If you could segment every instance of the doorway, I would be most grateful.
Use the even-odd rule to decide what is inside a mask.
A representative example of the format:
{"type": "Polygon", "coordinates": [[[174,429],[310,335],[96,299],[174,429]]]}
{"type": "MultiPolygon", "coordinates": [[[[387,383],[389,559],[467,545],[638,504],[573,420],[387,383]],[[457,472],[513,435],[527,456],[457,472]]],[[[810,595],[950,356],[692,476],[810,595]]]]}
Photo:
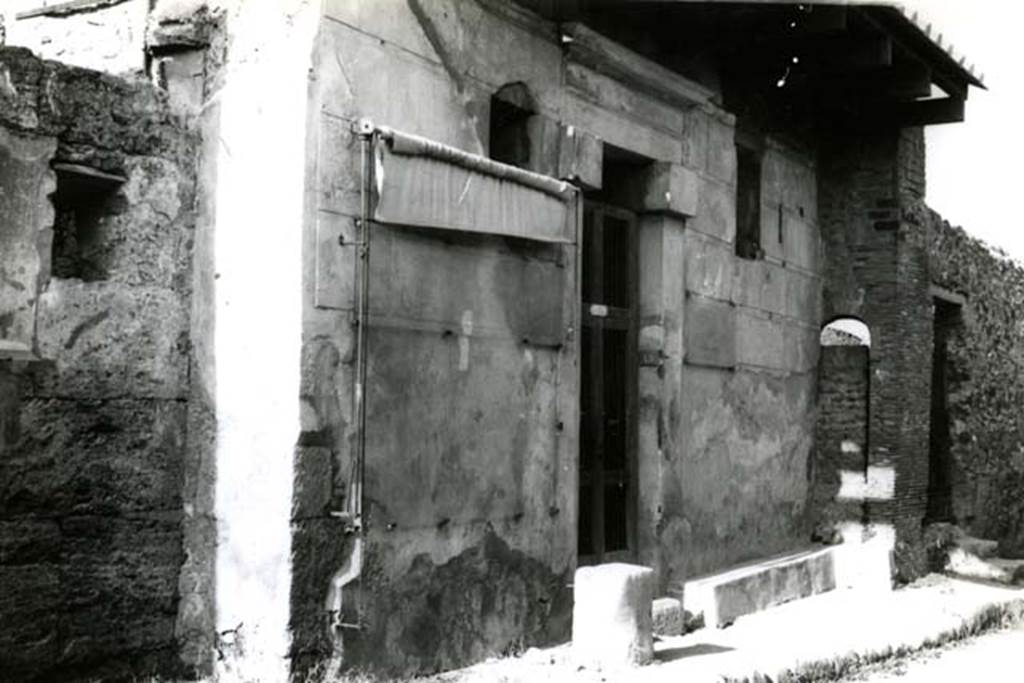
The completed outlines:
{"type": "Polygon", "coordinates": [[[581,376],[578,553],[580,565],[630,560],[635,557],[636,489],[635,407],[636,403],[637,254],[636,216],[631,211],[595,202],[586,202],[584,209],[584,239],[582,275],[581,376]]]}
{"type": "Polygon", "coordinates": [[[925,523],[938,522],[955,522],[952,497],[953,481],[950,424],[948,401],[950,377],[949,346],[950,338],[960,319],[960,305],[935,297],[934,302],[934,335],[932,371],[929,449],[929,474],[925,523]]]}

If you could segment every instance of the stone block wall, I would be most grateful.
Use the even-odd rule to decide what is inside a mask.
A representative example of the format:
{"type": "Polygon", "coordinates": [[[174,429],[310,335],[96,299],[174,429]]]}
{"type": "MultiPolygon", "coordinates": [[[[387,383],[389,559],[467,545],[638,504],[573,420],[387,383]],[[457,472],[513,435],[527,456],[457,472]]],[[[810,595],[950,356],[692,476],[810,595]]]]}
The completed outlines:
{"type": "Polygon", "coordinates": [[[29,48],[40,57],[76,66],[119,75],[141,74],[145,67],[145,41],[147,15],[151,4],[145,0],[98,0],[68,8],[65,3],[46,2],[42,0],[12,0],[7,16],[8,44],[29,48]]]}
{"type": "Polygon", "coordinates": [[[1002,556],[1024,557],[1024,513],[1020,493],[1024,480],[1024,418],[1020,409],[1024,399],[1024,266],[942,219],[937,213],[925,212],[931,277],[939,287],[965,298],[949,339],[948,356],[947,395],[953,463],[953,513],[958,524],[974,536],[999,540],[1002,556]]]}
{"type": "MultiPolygon", "coordinates": [[[[48,208],[50,192],[64,193],[75,179],[53,174],[50,163],[75,165],[124,179],[110,181],[94,194],[64,196],[62,208],[39,213],[38,277],[32,282],[35,360],[0,361],[0,434],[0,584],[5,585],[0,633],[0,678],[122,678],[177,670],[176,622],[181,564],[190,357],[189,316],[194,181],[190,136],[151,87],[37,59],[24,49],[0,49],[0,156],[29,141],[49,147],[36,161],[39,205],[48,208]],[[51,268],[56,248],[83,255],[89,246],[90,270],[51,268]],[[78,241],[54,229],[54,221],[77,221],[78,241]]],[[[27,215],[0,215],[4,236],[16,234],[27,215]]],[[[24,255],[6,249],[0,256],[4,270],[17,272],[24,255]]],[[[21,166],[4,164],[1,175],[24,172],[21,166]]]]}
{"type": "Polygon", "coordinates": [[[668,584],[801,546],[810,538],[807,474],[814,430],[815,381],[821,313],[822,258],[818,224],[817,163],[814,152],[769,137],[765,142],[761,179],[761,258],[749,259],[736,256],[736,185],[735,118],[711,108],[689,112],[687,131],[705,131],[687,138],[683,165],[693,164],[699,179],[700,202],[696,215],[686,222],[683,248],[685,305],[683,319],[685,350],[678,407],[666,406],[667,419],[680,419],[678,445],[668,460],[659,539],[662,549],[661,580],[668,584]]]}
{"type": "MultiPolygon", "coordinates": [[[[295,547],[297,580],[292,596],[294,655],[302,670],[333,656],[399,671],[431,671],[502,651],[568,637],[567,573],[574,558],[575,498],[571,476],[561,473],[551,507],[550,479],[537,488],[528,483],[564,464],[568,441],[549,424],[572,415],[539,410],[508,457],[529,457],[528,462],[509,465],[503,456],[492,472],[523,467],[522,515],[502,516],[514,500],[479,509],[473,502],[484,487],[504,492],[505,484],[493,473],[466,482],[461,515],[404,528],[400,513],[408,509],[447,510],[454,492],[397,506],[383,505],[408,487],[394,463],[373,464],[367,491],[378,528],[368,531],[363,580],[345,590],[345,622],[364,612],[369,631],[330,630],[323,600],[330,580],[352,559],[353,538],[329,511],[344,504],[351,467],[352,433],[354,220],[359,206],[359,145],[350,128],[360,117],[481,154],[488,150],[490,96],[509,83],[524,83],[536,105],[531,130],[546,137],[532,147],[545,156],[529,161],[538,171],[563,173],[589,189],[600,189],[601,151],[617,147],[666,170],[668,182],[686,182],[686,192],[645,209],[640,200],[640,320],[638,560],[656,567],[660,591],[670,582],[804,545],[810,537],[808,502],[823,267],[818,225],[817,164],[813,151],[769,138],[762,181],[764,259],[746,260],[735,256],[735,119],[710,101],[685,107],[565,55],[555,27],[509,2],[350,1],[326,3],[319,33],[311,113],[316,131],[310,150],[316,162],[315,223],[307,228],[302,405],[305,430],[296,457],[295,547]]],[[[552,369],[576,363],[568,346],[560,351],[529,349],[536,375],[514,379],[528,391],[553,392],[552,369]]],[[[397,389],[399,371],[376,369],[390,414],[433,419],[432,410],[397,389]]],[[[515,366],[512,348],[489,344],[485,359],[503,377],[515,366]]],[[[479,464],[451,448],[445,464],[454,478],[479,464]]],[[[377,228],[389,244],[409,240],[398,231],[377,228]]],[[[403,364],[414,360],[397,343],[386,348],[403,364]]],[[[482,252],[501,246],[475,239],[482,252]]],[[[381,414],[371,432],[394,419],[381,414]]],[[[475,398],[486,415],[487,395],[475,398]]],[[[517,419],[509,410],[500,429],[517,419]]],[[[453,235],[451,248],[466,250],[453,235]]]]}
{"type": "Polygon", "coordinates": [[[554,304],[575,259],[572,248],[537,246],[499,238],[373,226],[371,305],[394,307],[392,325],[370,327],[365,532],[362,551],[336,512],[351,508],[353,495],[355,332],[353,325],[356,219],[359,215],[360,145],[350,129],[359,117],[478,153],[486,152],[490,95],[508,82],[526,81],[544,109],[551,112],[559,62],[558,46],[521,27],[503,21],[476,2],[327,2],[320,23],[312,99],[309,159],[314,163],[313,221],[306,231],[301,398],[302,430],[295,456],[296,477],[292,515],[295,576],[291,596],[292,667],[303,674],[339,664],[396,671],[439,671],[530,644],[556,642],[569,634],[574,508],[567,502],[574,493],[555,484],[569,479],[559,458],[571,436],[558,425],[575,421],[560,403],[572,383],[570,346],[536,346],[504,330],[533,279],[509,289],[523,271],[552,284],[554,304]],[[355,566],[357,580],[333,584],[355,566]]]}

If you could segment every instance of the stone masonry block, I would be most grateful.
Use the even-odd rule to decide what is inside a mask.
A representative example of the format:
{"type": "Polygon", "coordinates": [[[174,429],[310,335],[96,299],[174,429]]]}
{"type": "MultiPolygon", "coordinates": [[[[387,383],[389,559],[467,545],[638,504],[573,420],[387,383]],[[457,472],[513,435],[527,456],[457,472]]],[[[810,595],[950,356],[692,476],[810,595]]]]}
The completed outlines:
{"type": "MultiPolygon", "coordinates": [[[[185,435],[185,406],[179,401],[146,401],[126,400],[86,401],[29,399],[24,401],[21,410],[21,437],[13,449],[13,456],[0,459],[0,514],[11,516],[43,511],[49,514],[116,515],[158,510],[180,510],[182,505],[182,453],[185,435]]],[[[24,548],[15,553],[23,556],[24,548]]]]}
{"type": "Polygon", "coordinates": [[[173,641],[178,599],[177,593],[179,572],[184,557],[181,545],[181,521],[179,515],[168,513],[133,519],[101,516],[68,517],[63,521],[62,568],[61,660],[70,665],[98,659],[114,660],[120,653],[153,651],[173,641]]]}
{"type": "Polygon", "coordinates": [[[402,48],[423,58],[436,59],[436,54],[415,16],[404,0],[325,0],[323,12],[325,16],[351,26],[357,26],[365,32],[402,48]]]}
{"type": "Polygon", "coordinates": [[[142,79],[128,80],[55,62],[41,61],[25,48],[0,48],[0,81],[10,85],[0,89],[0,119],[10,126],[60,138],[78,148],[90,147],[136,155],[173,156],[188,150],[182,121],[176,119],[167,105],[166,94],[154,88],[142,79]]]}
{"type": "Polygon", "coordinates": [[[357,247],[358,234],[352,217],[325,211],[318,212],[316,232],[315,295],[315,304],[318,308],[348,310],[354,308],[355,298],[355,254],[357,247]]]}
{"type": "Polygon", "coordinates": [[[699,108],[694,108],[684,112],[683,120],[682,137],[683,142],[682,147],[681,161],[687,167],[698,170],[705,168],[707,157],[707,142],[708,114],[699,108]]]}
{"type": "Polygon", "coordinates": [[[706,171],[709,175],[731,186],[735,186],[736,178],[735,127],[719,116],[712,116],[708,118],[706,171]]]}
{"type": "Polygon", "coordinates": [[[49,268],[49,244],[53,219],[53,209],[48,197],[55,187],[54,175],[48,166],[56,147],[54,140],[46,138],[31,138],[13,135],[0,128],[0,356],[15,350],[26,353],[33,350],[38,282],[45,278],[49,268]]]}
{"type": "Polygon", "coordinates": [[[580,662],[604,668],[647,664],[653,659],[652,620],[652,604],[655,578],[653,569],[621,562],[580,568],[576,571],[574,584],[573,647],[575,656],[580,662]]]}
{"type": "Polygon", "coordinates": [[[40,357],[53,362],[35,376],[31,390],[38,396],[52,396],[94,398],[183,398],[187,391],[188,365],[188,310],[181,296],[172,290],[153,287],[129,288],[117,283],[54,279],[40,297],[37,319],[38,350],[40,357]]]}
{"type": "Polygon", "coordinates": [[[895,542],[895,531],[890,527],[871,527],[853,521],[840,525],[840,531],[845,543],[832,547],[836,587],[862,591],[869,593],[886,593],[892,590],[892,555],[895,542]]]}
{"type": "Polygon", "coordinates": [[[295,453],[295,472],[294,477],[292,515],[294,520],[327,515],[332,492],[332,453],[329,448],[312,446],[298,446],[295,453]]]}
{"type": "Polygon", "coordinates": [[[737,362],[747,365],[783,370],[786,357],[785,336],[785,323],[764,313],[746,308],[738,308],[736,316],[736,352],[737,362]]]}
{"type": "Polygon", "coordinates": [[[96,269],[104,274],[103,281],[139,287],[181,288],[189,270],[191,254],[190,229],[191,181],[186,170],[174,162],[154,157],[136,157],[126,160],[124,171],[128,181],[97,206],[103,215],[97,219],[94,228],[95,251],[84,250],[96,269]]]}
{"type": "Polygon", "coordinates": [[[688,228],[719,239],[726,242],[734,242],[736,231],[735,190],[727,184],[709,179],[704,180],[698,194],[698,209],[695,216],[688,223],[688,228]]]}
{"type": "MultiPolygon", "coordinates": [[[[28,47],[42,58],[59,60],[65,63],[114,74],[123,74],[142,71],[144,67],[143,58],[146,47],[144,43],[147,8],[144,2],[92,3],[89,11],[57,16],[34,16],[10,22],[11,43],[28,47]]],[[[55,3],[34,3],[38,5],[55,3]]]]}
{"type": "Polygon", "coordinates": [[[13,673],[21,674],[32,670],[41,661],[51,661],[59,655],[58,623],[61,606],[60,571],[57,566],[48,563],[35,565],[0,566],[0,584],[5,587],[0,593],[0,614],[4,615],[0,622],[0,652],[3,656],[0,666],[0,674],[5,680],[18,679],[13,673]]]}
{"type": "Polygon", "coordinates": [[[683,611],[681,601],[675,598],[665,597],[654,600],[652,604],[653,633],[660,636],[676,636],[681,634],[683,629],[683,611]]]}
{"type": "MultiPolygon", "coordinates": [[[[361,116],[476,153],[483,152],[474,124],[469,119],[455,85],[441,64],[428,62],[341,23],[331,21],[321,24],[319,51],[331,57],[323,60],[320,72],[320,94],[323,112],[338,118],[353,118],[361,116]]],[[[476,95],[474,84],[466,83],[467,90],[476,95]]]]}
{"type": "Polygon", "coordinates": [[[601,189],[602,183],[603,151],[603,143],[601,139],[576,127],[567,126],[563,128],[563,135],[560,146],[560,152],[558,168],[558,178],[575,179],[586,188],[593,189],[601,189]]]}
{"type": "Polygon", "coordinates": [[[730,304],[697,296],[692,296],[688,299],[685,313],[686,321],[684,328],[686,332],[686,359],[688,363],[713,367],[732,368],[736,363],[736,321],[735,308],[730,304]]]}
{"type": "Polygon", "coordinates": [[[573,121],[578,127],[586,130],[604,141],[616,146],[655,160],[674,161],[680,159],[682,143],[678,137],[657,128],[640,125],[633,119],[624,114],[603,108],[570,91],[564,99],[562,120],[573,121]]]}
{"type": "Polygon", "coordinates": [[[648,211],[662,211],[689,217],[697,214],[699,201],[700,179],[695,172],[679,164],[660,162],[651,165],[645,184],[642,202],[642,207],[648,211]]]}
{"type": "MultiPolygon", "coordinates": [[[[530,148],[529,153],[529,170],[547,176],[558,177],[561,163],[561,147],[566,129],[555,120],[543,115],[537,114],[527,118],[526,125],[530,148]]],[[[572,141],[566,140],[567,144],[572,141]]]]}
{"type": "Polygon", "coordinates": [[[685,236],[684,258],[685,286],[687,291],[708,297],[725,301],[732,299],[734,275],[734,265],[737,260],[730,245],[716,240],[709,240],[696,233],[688,232],[685,236]]]}
{"type": "Polygon", "coordinates": [[[348,120],[324,114],[319,117],[318,159],[317,172],[318,208],[341,214],[353,216],[359,215],[360,208],[361,172],[360,166],[361,162],[360,143],[357,137],[351,133],[348,120]]]}

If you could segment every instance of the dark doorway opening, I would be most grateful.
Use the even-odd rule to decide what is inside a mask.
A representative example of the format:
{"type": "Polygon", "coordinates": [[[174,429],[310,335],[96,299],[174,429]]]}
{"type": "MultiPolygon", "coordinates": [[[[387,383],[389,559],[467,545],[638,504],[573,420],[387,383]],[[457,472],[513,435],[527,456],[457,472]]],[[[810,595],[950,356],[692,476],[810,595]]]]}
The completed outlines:
{"type": "Polygon", "coordinates": [[[582,289],[580,452],[578,552],[580,565],[632,559],[635,552],[635,520],[636,482],[634,421],[636,393],[637,255],[636,217],[631,211],[595,202],[585,204],[582,289]]]}
{"type": "Polygon", "coordinates": [[[939,298],[934,298],[934,338],[932,364],[932,377],[929,452],[929,479],[927,495],[926,523],[939,522],[955,522],[952,497],[953,481],[950,423],[948,404],[950,374],[949,341],[960,320],[961,306],[939,298]]]}

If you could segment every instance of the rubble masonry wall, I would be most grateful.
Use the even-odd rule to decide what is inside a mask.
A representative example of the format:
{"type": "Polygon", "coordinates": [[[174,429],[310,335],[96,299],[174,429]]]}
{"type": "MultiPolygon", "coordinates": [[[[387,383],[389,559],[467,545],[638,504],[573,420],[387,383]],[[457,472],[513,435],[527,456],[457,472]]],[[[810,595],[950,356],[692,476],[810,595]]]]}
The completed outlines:
{"type": "Polygon", "coordinates": [[[27,225],[39,234],[35,259],[4,249],[0,258],[7,273],[35,269],[37,278],[12,285],[32,288],[37,361],[0,362],[0,583],[5,587],[0,602],[0,677],[14,681],[27,676],[112,678],[175,670],[179,571],[184,559],[182,547],[183,492],[190,466],[185,448],[189,375],[189,313],[193,181],[190,137],[154,88],[38,59],[24,49],[0,48],[0,183],[29,193],[26,203],[0,201],[0,225],[7,237],[27,225]],[[73,163],[125,177],[102,202],[92,236],[99,255],[87,279],[54,277],[49,268],[54,215],[48,196],[57,186],[50,162],[73,163]],[[24,154],[32,146],[46,153],[24,154]]]}

